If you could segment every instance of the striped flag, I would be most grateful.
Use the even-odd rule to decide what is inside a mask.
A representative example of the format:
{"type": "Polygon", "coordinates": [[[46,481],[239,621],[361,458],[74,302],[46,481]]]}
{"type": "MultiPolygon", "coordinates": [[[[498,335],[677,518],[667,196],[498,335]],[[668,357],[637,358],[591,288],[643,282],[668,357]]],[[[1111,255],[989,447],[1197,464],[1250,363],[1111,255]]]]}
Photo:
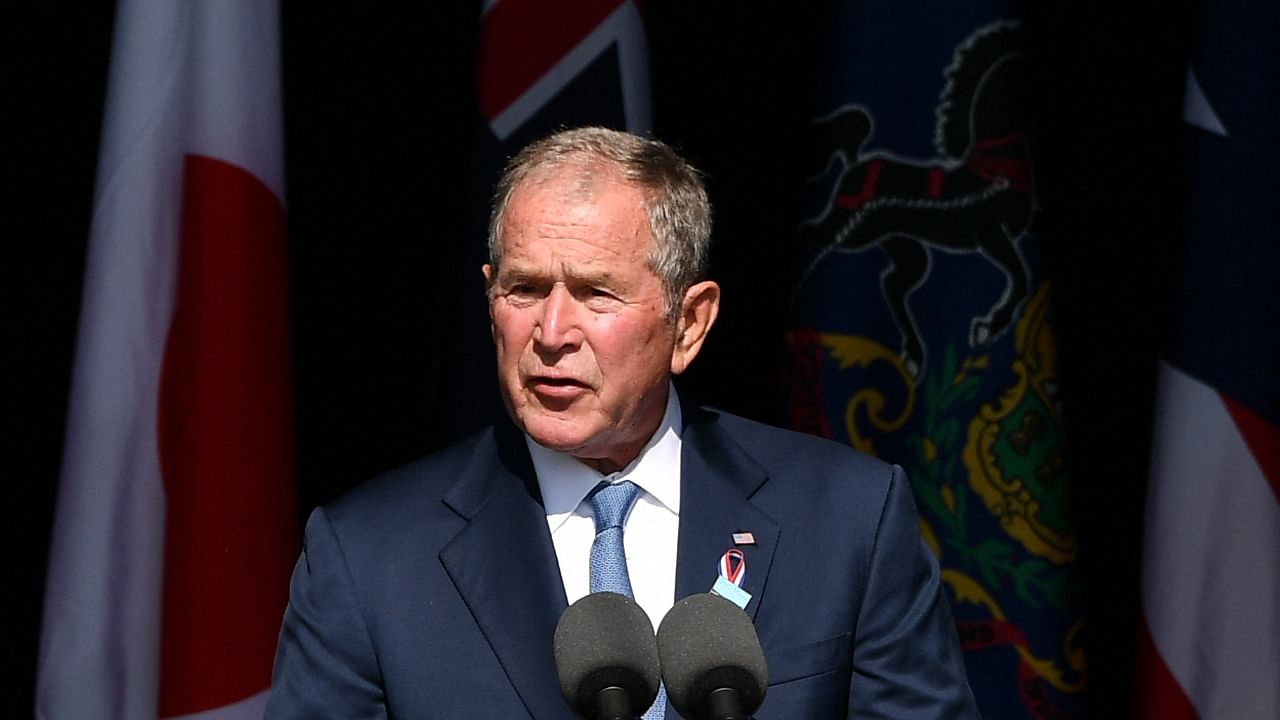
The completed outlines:
{"type": "Polygon", "coordinates": [[[1200,37],[1189,63],[1184,106],[1187,195],[1173,342],[1160,368],[1154,445],[1145,530],[1137,685],[1138,717],[1162,720],[1280,718],[1280,203],[1280,47],[1274,42],[1280,26],[1280,11],[1274,3],[1246,0],[1245,5],[1208,0],[1194,25],[1200,37]]]}
{"type": "Polygon", "coordinates": [[[258,0],[169,3],[124,0],[118,4],[67,433],[51,551],[38,670],[36,716],[42,720],[261,717],[289,575],[297,549],[284,214],[278,6],[258,0]]]}

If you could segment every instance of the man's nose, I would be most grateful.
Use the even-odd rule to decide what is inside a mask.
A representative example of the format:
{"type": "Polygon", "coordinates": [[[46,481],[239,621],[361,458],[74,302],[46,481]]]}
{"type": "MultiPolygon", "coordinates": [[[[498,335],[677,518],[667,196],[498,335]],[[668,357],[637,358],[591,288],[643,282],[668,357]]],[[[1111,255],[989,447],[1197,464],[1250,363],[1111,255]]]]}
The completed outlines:
{"type": "Polygon", "coordinates": [[[551,350],[558,350],[575,347],[582,342],[582,332],[579,323],[580,304],[564,286],[557,285],[551,289],[543,303],[542,312],[534,338],[541,347],[551,350]]]}

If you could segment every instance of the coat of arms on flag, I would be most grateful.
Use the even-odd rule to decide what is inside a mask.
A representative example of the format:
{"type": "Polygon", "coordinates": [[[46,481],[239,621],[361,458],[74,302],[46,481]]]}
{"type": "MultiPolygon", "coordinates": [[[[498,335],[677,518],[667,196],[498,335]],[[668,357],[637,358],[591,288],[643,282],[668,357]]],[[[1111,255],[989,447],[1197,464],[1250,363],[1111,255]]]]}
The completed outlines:
{"type": "MultiPolygon", "coordinates": [[[[961,35],[940,26],[933,71],[869,78],[867,67],[848,68],[812,124],[811,191],[817,207],[799,226],[798,267],[788,339],[787,390],[791,426],[841,440],[905,467],[912,480],[925,539],[938,556],[966,653],[971,685],[984,713],[1004,717],[1071,717],[1082,711],[1086,676],[1073,579],[1077,548],[1063,448],[1049,292],[1041,240],[1035,233],[1036,202],[1028,123],[1021,104],[1028,71],[1018,22],[996,18],[961,35]]],[[[879,57],[878,68],[896,68],[892,58],[879,57]]]]}

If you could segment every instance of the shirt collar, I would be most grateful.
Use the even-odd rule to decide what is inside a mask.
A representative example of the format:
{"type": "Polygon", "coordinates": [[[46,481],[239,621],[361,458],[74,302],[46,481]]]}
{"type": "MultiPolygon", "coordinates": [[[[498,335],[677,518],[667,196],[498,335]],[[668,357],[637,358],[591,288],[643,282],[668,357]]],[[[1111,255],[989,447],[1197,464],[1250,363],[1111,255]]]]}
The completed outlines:
{"type": "Polygon", "coordinates": [[[636,459],[620,471],[606,476],[578,461],[570,455],[541,446],[526,434],[525,438],[540,488],[546,514],[551,521],[553,530],[575,511],[592,489],[607,477],[611,482],[630,480],[672,512],[678,516],[680,500],[680,471],[682,415],[679,402],[673,386],[669,385],[665,412],[659,425],[636,459]]]}

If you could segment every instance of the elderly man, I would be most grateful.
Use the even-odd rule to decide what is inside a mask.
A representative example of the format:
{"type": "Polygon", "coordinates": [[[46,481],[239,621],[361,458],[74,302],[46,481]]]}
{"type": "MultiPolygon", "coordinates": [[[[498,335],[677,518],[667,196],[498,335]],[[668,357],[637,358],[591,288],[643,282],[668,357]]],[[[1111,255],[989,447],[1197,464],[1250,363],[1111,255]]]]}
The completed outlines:
{"type": "MultiPolygon", "coordinates": [[[[484,269],[502,394],[511,420],[365,485],[312,514],[281,634],[268,718],[566,718],[571,714],[558,689],[550,639],[566,605],[603,586],[594,564],[597,512],[610,503],[618,511],[626,560],[622,575],[655,627],[677,598],[710,590],[727,550],[743,560],[740,584],[767,659],[770,685],[757,718],[976,718],[936,564],[921,541],[908,485],[900,470],[845,447],[681,403],[670,382],[695,359],[719,311],[719,287],[705,278],[710,232],[710,208],[698,174],[664,144],[623,133],[590,127],[563,132],[529,146],[511,162],[498,187],[490,230],[490,262],[484,269]]],[[[645,717],[678,717],[662,697],[645,717]]]]}

